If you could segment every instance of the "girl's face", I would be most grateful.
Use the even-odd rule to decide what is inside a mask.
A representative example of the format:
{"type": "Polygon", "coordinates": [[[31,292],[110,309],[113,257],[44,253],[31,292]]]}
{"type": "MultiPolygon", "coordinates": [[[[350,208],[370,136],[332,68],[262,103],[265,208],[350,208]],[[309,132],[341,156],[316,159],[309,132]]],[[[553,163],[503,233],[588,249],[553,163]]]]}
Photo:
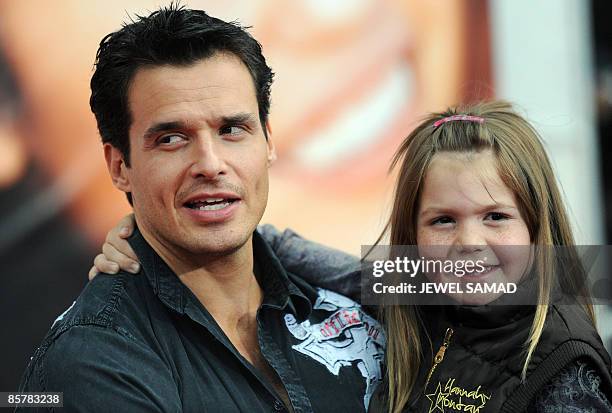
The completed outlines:
{"type": "Polygon", "coordinates": [[[431,282],[459,283],[463,292],[448,294],[463,304],[485,304],[500,296],[504,292],[468,294],[468,285],[518,283],[530,265],[530,235],[526,223],[520,213],[514,194],[502,181],[497,170],[496,159],[491,149],[475,153],[464,153],[444,152],[434,155],[424,180],[417,219],[417,242],[420,255],[429,258],[454,261],[480,261],[483,265],[461,276],[447,272],[427,275],[431,282]]]}

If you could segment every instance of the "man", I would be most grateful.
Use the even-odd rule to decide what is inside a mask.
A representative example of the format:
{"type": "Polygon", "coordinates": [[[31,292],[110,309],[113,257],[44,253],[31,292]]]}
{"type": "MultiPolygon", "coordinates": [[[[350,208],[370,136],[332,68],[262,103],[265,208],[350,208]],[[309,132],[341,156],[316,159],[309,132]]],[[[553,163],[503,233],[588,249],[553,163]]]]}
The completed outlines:
{"type": "Polygon", "coordinates": [[[138,276],[99,276],[87,286],[73,305],[57,319],[29,364],[19,391],[63,391],[64,406],[74,411],[186,411],[363,411],[381,375],[384,338],[377,322],[365,314],[353,300],[325,290],[316,290],[283,269],[270,247],[255,230],[265,209],[268,191],[268,169],[275,157],[268,121],[271,74],[257,42],[239,26],[210,17],[203,12],[171,6],[135,20],[103,39],[98,51],[90,101],[104,144],[104,153],[114,185],[129,196],[138,228],[129,240],[143,266],[138,276]]]}

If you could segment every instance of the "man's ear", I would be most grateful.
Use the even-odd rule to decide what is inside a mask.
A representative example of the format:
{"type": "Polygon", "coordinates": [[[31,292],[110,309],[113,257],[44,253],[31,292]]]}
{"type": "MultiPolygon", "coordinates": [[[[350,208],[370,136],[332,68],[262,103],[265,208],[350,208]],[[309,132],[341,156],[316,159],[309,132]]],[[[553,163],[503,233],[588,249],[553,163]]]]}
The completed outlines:
{"type": "Polygon", "coordinates": [[[272,166],[271,165],[277,158],[275,147],[272,138],[272,130],[269,121],[267,121],[265,126],[267,133],[267,147],[268,157],[267,155],[268,162],[268,166],[272,166]]]}
{"type": "Polygon", "coordinates": [[[104,152],[108,170],[111,176],[114,186],[120,190],[126,192],[131,192],[131,187],[128,175],[126,171],[127,166],[126,166],[123,155],[119,149],[108,143],[104,143],[104,152]]]}

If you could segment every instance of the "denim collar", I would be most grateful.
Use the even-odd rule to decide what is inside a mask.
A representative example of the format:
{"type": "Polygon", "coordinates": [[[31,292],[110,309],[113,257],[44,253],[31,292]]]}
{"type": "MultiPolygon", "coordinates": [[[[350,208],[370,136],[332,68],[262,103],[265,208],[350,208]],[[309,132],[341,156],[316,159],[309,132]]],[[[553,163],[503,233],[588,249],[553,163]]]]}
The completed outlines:
{"type": "MultiPolygon", "coordinates": [[[[289,278],[285,270],[267,242],[266,242],[256,230],[253,234],[254,273],[263,291],[263,298],[262,307],[291,312],[298,320],[304,320],[308,318],[312,310],[312,303],[306,296],[289,278]]],[[[165,262],[146,241],[138,228],[135,228],[133,235],[127,240],[139,258],[144,272],[154,292],[164,304],[180,314],[184,314],[189,298],[192,294],[165,262]]]]}

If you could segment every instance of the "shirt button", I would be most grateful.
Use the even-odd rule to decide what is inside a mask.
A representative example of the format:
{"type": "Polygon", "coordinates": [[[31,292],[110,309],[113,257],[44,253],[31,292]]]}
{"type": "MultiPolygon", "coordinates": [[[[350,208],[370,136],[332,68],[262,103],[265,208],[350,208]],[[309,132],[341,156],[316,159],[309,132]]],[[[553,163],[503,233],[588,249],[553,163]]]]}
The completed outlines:
{"type": "Polygon", "coordinates": [[[275,400],[274,403],[274,408],[275,410],[280,412],[285,410],[284,404],[280,401],[279,400],[275,400]]]}

